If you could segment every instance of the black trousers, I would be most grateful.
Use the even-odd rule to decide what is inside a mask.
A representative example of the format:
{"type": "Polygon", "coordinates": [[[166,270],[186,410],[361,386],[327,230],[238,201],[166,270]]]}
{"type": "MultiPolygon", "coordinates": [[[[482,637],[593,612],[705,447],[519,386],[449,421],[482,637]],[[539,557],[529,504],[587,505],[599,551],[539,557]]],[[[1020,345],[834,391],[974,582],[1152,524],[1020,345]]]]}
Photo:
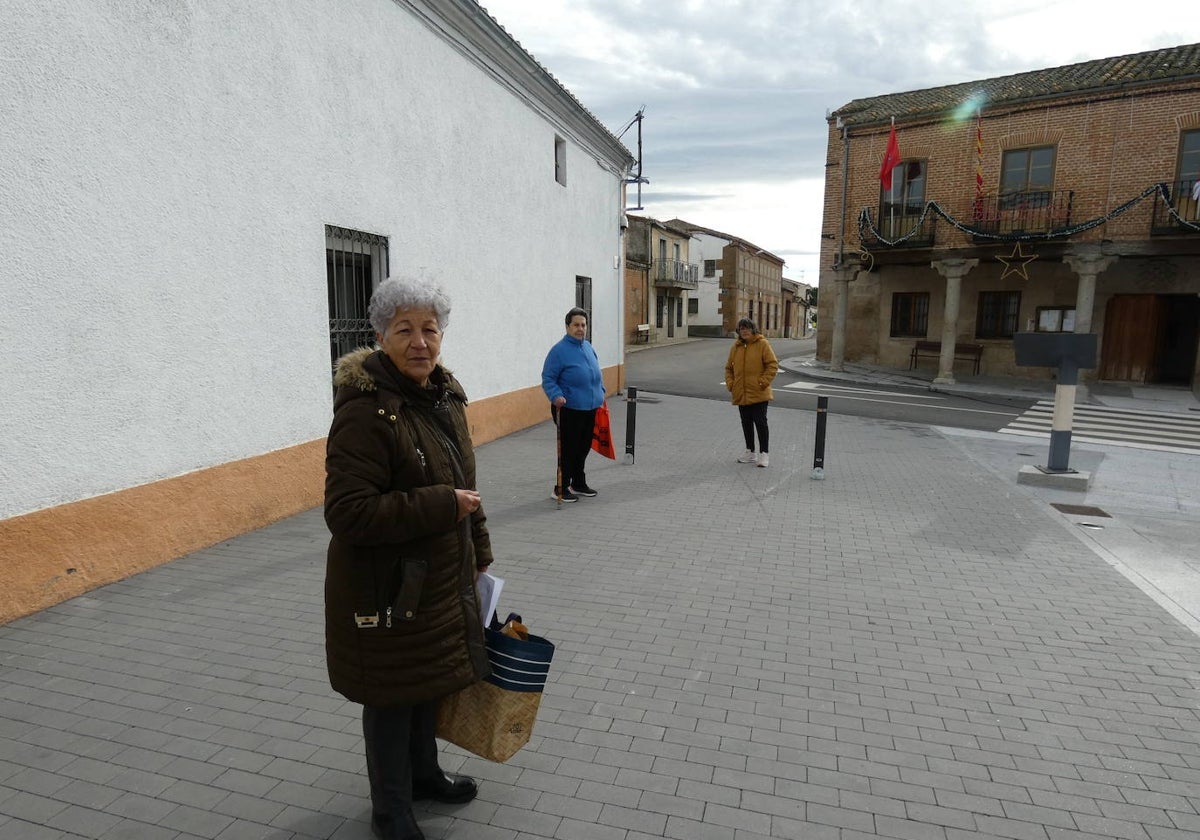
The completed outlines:
{"type": "Polygon", "coordinates": [[[765,453],[769,451],[769,431],[767,419],[767,401],[746,405],[738,406],[747,450],[754,451],[754,434],[757,430],[759,446],[757,451],[765,453]]]}
{"type": "Polygon", "coordinates": [[[435,736],[438,702],[433,702],[418,705],[379,707],[364,705],[362,718],[367,767],[374,815],[387,818],[397,805],[411,805],[413,779],[430,779],[440,773],[435,736]]]}
{"type": "Polygon", "coordinates": [[[577,487],[586,486],[585,461],[591,449],[596,410],[576,410],[562,407],[557,409],[557,417],[561,438],[561,455],[562,485],[564,490],[573,485],[577,487]]]}

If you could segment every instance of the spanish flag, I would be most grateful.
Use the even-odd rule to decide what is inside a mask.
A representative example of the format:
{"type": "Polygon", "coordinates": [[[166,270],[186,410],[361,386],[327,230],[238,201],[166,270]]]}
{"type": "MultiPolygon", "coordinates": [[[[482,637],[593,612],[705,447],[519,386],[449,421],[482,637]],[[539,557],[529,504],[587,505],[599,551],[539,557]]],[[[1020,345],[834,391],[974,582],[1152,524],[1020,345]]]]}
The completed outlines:
{"type": "Polygon", "coordinates": [[[901,161],[901,156],[899,151],[894,119],[893,117],[886,149],[882,160],[879,177],[883,190],[888,191],[892,190],[892,180],[893,170],[901,161]]]}

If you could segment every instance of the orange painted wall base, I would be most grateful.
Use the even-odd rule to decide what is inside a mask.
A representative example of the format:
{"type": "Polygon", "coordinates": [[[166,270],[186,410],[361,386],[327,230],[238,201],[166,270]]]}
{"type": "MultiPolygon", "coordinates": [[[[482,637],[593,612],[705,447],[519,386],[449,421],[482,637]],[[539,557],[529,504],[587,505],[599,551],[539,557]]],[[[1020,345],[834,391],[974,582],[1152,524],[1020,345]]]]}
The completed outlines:
{"type": "MultiPolygon", "coordinates": [[[[0,625],[237,535],[269,524],[321,504],[323,495],[325,438],[121,491],[0,520],[0,571],[4,576],[0,595],[0,625]]],[[[474,442],[479,445],[549,419],[548,404],[539,386],[469,403],[468,417],[474,442]]],[[[606,386],[611,394],[623,378],[623,364],[604,370],[606,386]]]]}

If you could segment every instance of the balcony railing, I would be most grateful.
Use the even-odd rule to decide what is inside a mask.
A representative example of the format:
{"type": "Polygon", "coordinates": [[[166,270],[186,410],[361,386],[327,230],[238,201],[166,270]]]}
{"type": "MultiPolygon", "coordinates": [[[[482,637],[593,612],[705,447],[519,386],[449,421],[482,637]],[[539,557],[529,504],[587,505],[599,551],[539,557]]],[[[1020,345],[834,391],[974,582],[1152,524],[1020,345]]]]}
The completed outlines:
{"type": "Polygon", "coordinates": [[[933,212],[926,212],[926,207],[900,203],[883,203],[875,227],[879,237],[870,232],[868,245],[890,248],[928,248],[934,245],[936,216],[933,212]]]}
{"type": "Polygon", "coordinates": [[[668,259],[660,259],[654,261],[651,266],[651,280],[655,286],[688,289],[694,289],[698,288],[699,267],[695,264],[686,263],[680,260],[668,259]]]}
{"type": "Polygon", "coordinates": [[[1200,224],[1200,203],[1195,196],[1197,179],[1185,179],[1167,184],[1170,195],[1169,203],[1163,200],[1161,193],[1156,193],[1151,226],[1151,235],[1172,235],[1200,233],[1194,226],[1200,224]]]}
{"type": "Polygon", "coordinates": [[[1058,191],[1040,190],[982,196],[969,205],[963,221],[984,234],[1050,234],[1070,227],[1074,191],[1058,191]]]}

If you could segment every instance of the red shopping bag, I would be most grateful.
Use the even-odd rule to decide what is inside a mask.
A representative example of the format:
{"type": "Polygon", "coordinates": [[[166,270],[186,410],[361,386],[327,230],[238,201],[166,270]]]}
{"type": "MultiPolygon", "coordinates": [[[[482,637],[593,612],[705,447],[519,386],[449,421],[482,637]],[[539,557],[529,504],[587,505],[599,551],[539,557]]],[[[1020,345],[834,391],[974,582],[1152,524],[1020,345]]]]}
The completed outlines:
{"type": "Polygon", "coordinates": [[[591,449],[603,456],[615,460],[616,455],[612,437],[609,411],[605,402],[596,411],[591,449]]]}

